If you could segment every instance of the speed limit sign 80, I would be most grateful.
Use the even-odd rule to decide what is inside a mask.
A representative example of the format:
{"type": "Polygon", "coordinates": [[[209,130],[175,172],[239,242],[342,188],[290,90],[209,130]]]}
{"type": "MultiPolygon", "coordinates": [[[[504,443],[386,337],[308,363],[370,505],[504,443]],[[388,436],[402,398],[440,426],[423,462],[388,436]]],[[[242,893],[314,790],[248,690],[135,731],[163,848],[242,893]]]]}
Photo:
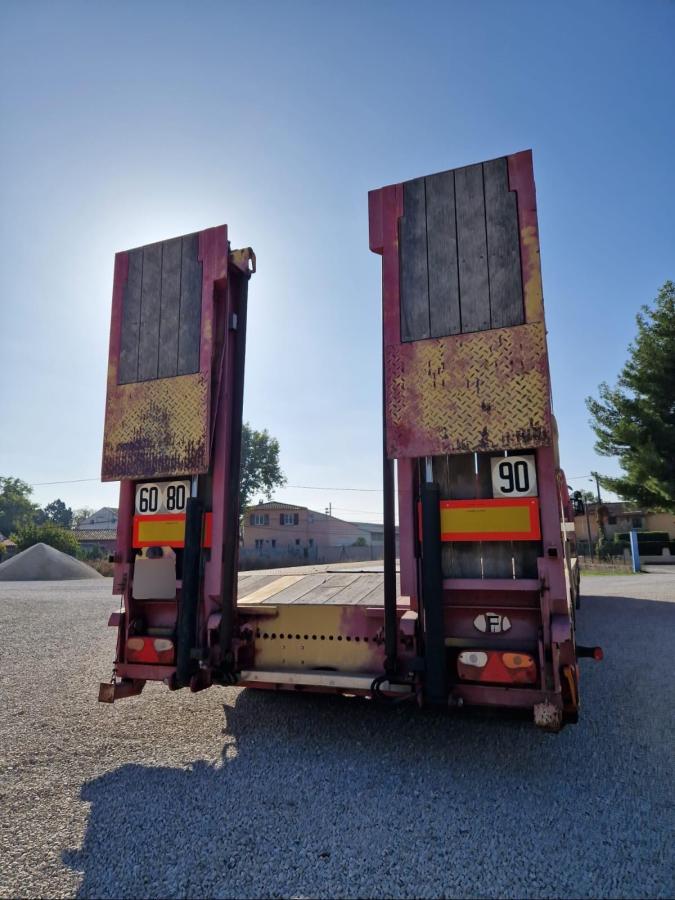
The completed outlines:
{"type": "Polygon", "coordinates": [[[535,457],[531,455],[526,456],[492,457],[491,462],[493,497],[498,498],[503,497],[507,498],[518,497],[537,497],[537,487],[535,457]]]}

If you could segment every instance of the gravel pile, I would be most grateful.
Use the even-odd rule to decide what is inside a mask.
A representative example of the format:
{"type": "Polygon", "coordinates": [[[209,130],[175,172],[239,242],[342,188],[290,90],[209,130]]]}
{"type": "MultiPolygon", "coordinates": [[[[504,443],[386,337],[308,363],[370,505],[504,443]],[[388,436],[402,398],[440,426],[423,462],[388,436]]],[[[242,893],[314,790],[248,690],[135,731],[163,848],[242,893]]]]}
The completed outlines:
{"type": "Polygon", "coordinates": [[[647,575],[621,578],[587,578],[579,621],[581,642],[604,646],[605,663],[584,662],[581,723],[557,736],[541,733],[519,717],[478,713],[446,715],[329,696],[215,688],[196,694],[150,685],[141,696],[109,706],[96,705],[97,682],[110,672],[115,632],[104,625],[114,605],[109,583],[0,584],[0,896],[93,897],[673,897],[675,890],[672,843],[673,815],[672,744],[675,685],[672,678],[675,626],[675,575],[647,575]]]}
{"type": "Polygon", "coordinates": [[[54,581],[103,578],[98,572],[86,564],[44,543],[37,543],[0,564],[0,581],[54,581]]]}

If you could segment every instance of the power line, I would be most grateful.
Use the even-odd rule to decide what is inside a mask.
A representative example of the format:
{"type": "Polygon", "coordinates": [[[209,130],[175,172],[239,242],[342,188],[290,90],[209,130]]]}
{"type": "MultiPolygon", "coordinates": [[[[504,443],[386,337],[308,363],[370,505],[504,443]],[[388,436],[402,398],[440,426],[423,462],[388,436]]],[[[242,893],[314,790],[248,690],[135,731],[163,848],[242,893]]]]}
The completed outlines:
{"type": "Polygon", "coordinates": [[[46,486],[77,483],[87,482],[100,481],[100,478],[79,478],[81,479],[76,479],[46,482],[30,483],[32,487],[41,486],[46,486]]]}
{"type": "MultiPolygon", "coordinates": [[[[375,488],[341,487],[333,486],[314,486],[287,484],[280,487],[280,489],[290,488],[295,489],[302,489],[324,491],[328,490],[333,491],[367,492],[374,492],[381,493],[383,489],[375,488]]],[[[32,487],[79,483],[88,482],[100,482],[101,478],[84,478],[44,482],[30,483],[32,487]]]]}

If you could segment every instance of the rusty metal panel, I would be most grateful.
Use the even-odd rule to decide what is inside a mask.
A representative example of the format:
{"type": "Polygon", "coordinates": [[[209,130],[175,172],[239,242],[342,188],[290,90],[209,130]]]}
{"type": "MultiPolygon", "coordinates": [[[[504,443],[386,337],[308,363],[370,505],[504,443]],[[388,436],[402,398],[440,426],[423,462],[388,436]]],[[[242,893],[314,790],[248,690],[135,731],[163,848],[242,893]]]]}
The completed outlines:
{"type": "Polygon", "coordinates": [[[390,458],[415,457],[546,446],[551,442],[550,393],[544,323],[536,322],[531,324],[389,346],[385,348],[387,435],[387,453],[390,458]]]}
{"type": "Polygon", "coordinates": [[[216,289],[225,284],[228,262],[227,226],[220,226],[199,233],[117,254],[115,263],[102,472],[102,481],[163,477],[205,472],[209,469],[214,299],[216,289]],[[176,281],[176,265],[170,252],[181,243],[184,276],[187,259],[190,263],[190,284],[170,284],[169,274],[176,281]],[[147,322],[142,318],[135,302],[140,282],[153,302],[146,308],[147,322]],[[161,299],[180,305],[180,327],[177,315],[164,317],[171,327],[163,330],[160,311],[168,313],[161,299]],[[156,259],[151,277],[144,278],[143,260],[147,256],[156,259]],[[188,362],[182,362],[180,345],[184,333],[189,336],[186,346],[190,352],[188,362]],[[169,268],[163,273],[161,260],[164,252],[169,268]],[[167,360],[161,355],[162,348],[168,352],[167,360]],[[163,364],[158,372],[158,360],[161,356],[163,364]],[[149,346],[144,350],[143,336],[149,346]]]}
{"type": "Polygon", "coordinates": [[[103,480],[116,480],[124,478],[159,477],[203,471],[208,467],[208,382],[200,372],[192,375],[119,385],[108,395],[102,475],[103,480]]]}

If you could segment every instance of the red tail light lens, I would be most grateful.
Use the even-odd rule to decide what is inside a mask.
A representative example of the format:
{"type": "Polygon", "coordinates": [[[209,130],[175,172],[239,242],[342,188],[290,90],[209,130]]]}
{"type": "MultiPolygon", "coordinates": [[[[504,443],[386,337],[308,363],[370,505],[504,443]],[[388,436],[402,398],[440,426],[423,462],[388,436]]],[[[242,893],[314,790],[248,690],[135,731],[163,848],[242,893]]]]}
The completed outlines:
{"type": "Polygon", "coordinates": [[[174,663],[174,645],[172,640],[165,638],[139,637],[135,636],[128,639],[126,646],[127,654],[127,662],[153,664],[170,665],[174,663]]]}
{"type": "Polygon", "coordinates": [[[460,652],[457,659],[457,672],[460,679],[468,681],[502,684],[532,684],[537,682],[537,667],[534,658],[528,654],[509,652],[469,650],[460,652]]]}

